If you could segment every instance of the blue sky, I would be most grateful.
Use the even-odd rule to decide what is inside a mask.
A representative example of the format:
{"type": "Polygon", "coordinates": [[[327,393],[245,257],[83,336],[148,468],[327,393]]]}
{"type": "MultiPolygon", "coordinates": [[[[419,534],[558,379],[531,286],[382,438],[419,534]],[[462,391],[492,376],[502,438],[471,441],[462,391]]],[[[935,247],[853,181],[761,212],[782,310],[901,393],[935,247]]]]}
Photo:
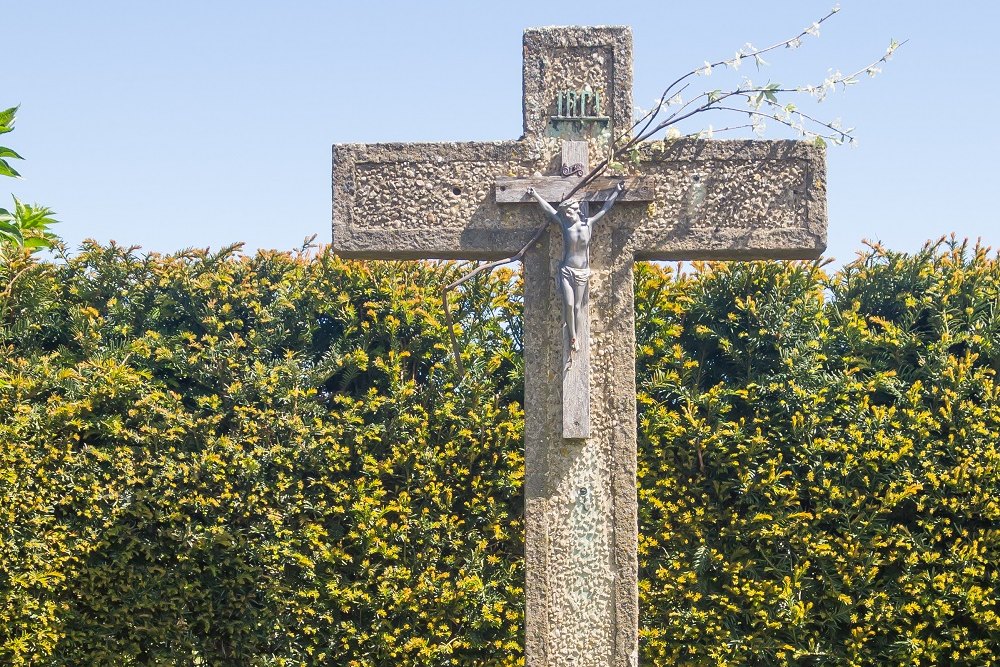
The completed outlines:
{"type": "MultiPolygon", "coordinates": [[[[58,231],[73,247],[87,237],[162,251],[245,242],[248,248],[293,248],[312,233],[325,243],[330,237],[330,144],[344,142],[514,139],[521,131],[521,33],[526,26],[624,23],[634,27],[635,103],[648,107],[665,84],[704,61],[729,57],[748,41],[759,47],[790,37],[826,12],[832,3],[797,0],[711,3],[562,1],[558,2],[283,2],[174,0],[170,2],[2,0],[4,59],[0,106],[22,104],[16,131],[3,141],[24,156],[21,181],[0,181],[0,198],[9,201],[8,192],[57,210],[58,231]]],[[[891,38],[910,40],[878,76],[811,108],[812,113],[857,127],[858,148],[831,147],[828,156],[830,239],[828,254],[841,262],[851,259],[864,238],[877,239],[894,249],[915,250],[926,240],[952,232],[1000,247],[1000,221],[993,198],[998,190],[998,73],[993,54],[1000,3],[977,1],[953,3],[841,0],[842,11],[800,49],[777,54],[761,72],[748,71],[755,82],[821,83],[830,68],[851,71],[882,55],[891,38]]],[[[715,73],[709,88],[723,87],[727,80],[715,73]]],[[[704,118],[699,124],[726,125],[721,118],[704,118]]]]}

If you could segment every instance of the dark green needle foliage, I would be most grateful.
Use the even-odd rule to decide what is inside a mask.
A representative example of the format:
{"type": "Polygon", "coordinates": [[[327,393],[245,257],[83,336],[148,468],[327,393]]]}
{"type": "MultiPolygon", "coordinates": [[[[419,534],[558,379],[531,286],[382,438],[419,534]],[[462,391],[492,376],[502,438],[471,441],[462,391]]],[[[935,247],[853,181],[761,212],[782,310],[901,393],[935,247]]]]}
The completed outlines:
{"type": "MultiPolygon", "coordinates": [[[[467,374],[460,380],[453,367],[439,292],[460,270],[450,264],[345,262],[326,252],[240,254],[238,248],[160,256],[93,244],[58,265],[13,252],[0,267],[0,665],[523,665],[523,431],[520,292],[516,273],[485,274],[466,284],[453,305],[467,374]]],[[[1000,442],[1000,265],[985,250],[947,241],[910,256],[873,248],[832,276],[813,263],[700,264],[687,274],[644,265],[636,272],[642,665],[987,665],[999,663],[1000,442]]]]}

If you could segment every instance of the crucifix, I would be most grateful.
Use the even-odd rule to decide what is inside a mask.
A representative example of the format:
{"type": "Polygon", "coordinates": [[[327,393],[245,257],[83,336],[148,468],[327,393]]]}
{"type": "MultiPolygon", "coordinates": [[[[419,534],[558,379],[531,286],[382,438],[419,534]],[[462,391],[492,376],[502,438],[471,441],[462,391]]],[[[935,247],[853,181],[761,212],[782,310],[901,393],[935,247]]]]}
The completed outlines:
{"type": "Polygon", "coordinates": [[[521,140],[500,142],[343,144],[333,148],[333,248],[344,257],[392,259],[443,258],[498,260],[519,252],[547,219],[556,222],[524,256],[526,664],[531,667],[634,667],[638,660],[638,605],[635,354],[633,272],[634,260],[721,259],[808,259],[818,257],[826,244],[825,163],[822,149],[797,141],[684,141],[643,144],[629,176],[598,179],[563,201],[588,170],[588,155],[605,155],[613,138],[629,131],[631,123],[631,31],[626,27],[558,27],[524,31],[523,97],[524,131],[521,140]]]}
{"type": "MultiPolygon", "coordinates": [[[[561,161],[560,176],[530,178],[498,178],[496,184],[496,199],[498,203],[519,203],[526,196],[539,204],[542,210],[558,224],[562,232],[562,260],[556,271],[557,292],[561,295],[563,316],[562,433],[563,439],[581,439],[590,437],[590,352],[589,319],[590,245],[593,235],[593,226],[606,215],[625,189],[625,179],[612,186],[601,180],[567,199],[589,168],[588,141],[562,139],[561,144],[561,161]],[[594,215],[590,214],[589,205],[603,195],[604,206],[594,215]],[[558,211],[549,203],[558,202],[558,211]]],[[[631,201],[650,201],[652,195],[647,187],[632,187],[627,199],[631,201]]]]}

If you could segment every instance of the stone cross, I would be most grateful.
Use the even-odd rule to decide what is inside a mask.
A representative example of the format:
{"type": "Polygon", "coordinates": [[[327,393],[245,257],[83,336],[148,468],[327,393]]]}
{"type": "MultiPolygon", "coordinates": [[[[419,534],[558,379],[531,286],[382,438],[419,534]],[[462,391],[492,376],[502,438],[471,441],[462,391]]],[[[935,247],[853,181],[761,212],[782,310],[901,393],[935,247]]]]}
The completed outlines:
{"type": "MultiPolygon", "coordinates": [[[[638,636],[635,344],[633,290],[634,260],[815,258],[824,250],[826,238],[825,167],[822,149],[794,141],[689,141],[643,144],[616,206],[593,229],[589,249],[589,312],[581,323],[586,329],[587,371],[568,388],[562,298],[557,277],[562,258],[563,233],[554,225],[524,257],[526,658],[527,667],[629,667],[637,664],[638,636]],[[574,409],[570,393],[586,398],[589,407],[564,424],[564,411],[574,409]]],[[[586,169],[586,160],[563,158],[586,142],[591,155],[605,155],[610,138],[628,130],[631,123],[631,33],[627,27],[531,28],[524,33],[523,95],[524,133],[519,141],[453,143],[338,145],[333,150],[333,247],[343,257],[395,259],[426,258],[502,259],[520,251],[547,217],[528,190],[557,203],[586,169]]],[[[583,198],[605,201],[616,179],[588,187],[583,198]]]]}

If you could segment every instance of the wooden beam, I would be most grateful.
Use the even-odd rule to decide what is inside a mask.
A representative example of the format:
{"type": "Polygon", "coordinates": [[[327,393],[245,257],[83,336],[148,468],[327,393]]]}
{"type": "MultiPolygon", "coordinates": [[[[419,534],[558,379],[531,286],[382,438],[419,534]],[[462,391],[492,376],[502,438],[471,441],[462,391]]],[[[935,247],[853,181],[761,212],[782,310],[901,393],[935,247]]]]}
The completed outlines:
{"type": "MultiPolygon", "coordinates": [[[[590,348],[589,279],[585,294],[576,317],[576,339],[579,350],[572,351],[565,320],[562,335],[564,361],[562,394],[563,416],[563,439],[585,439],[591,437],[590,390],[590,348]]],[[[589,169],[588,142],[580,140],[562,141],[561,153],[562,173],[575,169],[580,176],[554,179],[574,186],[589,169]]],[[[562,280],[557,273],[557,286],[562,280]]],[[[589,264],[589,246],[587,254],[589,264]]]]}
{"type": "MultiPolygon", "coordinates": [[[[496,179],[495,195],[497,203],[531,203],[535,201],[526,193],[529,187],[533,188],[548,202],[558,202],[578,184],[580,178],[566,177],[540,176],[542,177],[516,178],[501,177],[496,179]]],[[[586,201],[604,201],[608,198],[621,179],[617,178],[598,178],[576,193],[573,197],[586,201]]],[[[617,202],[648,202],[653,200],[654,194],[652,186],[637,178],[625,178],[626,187],[617,202]]]]}

